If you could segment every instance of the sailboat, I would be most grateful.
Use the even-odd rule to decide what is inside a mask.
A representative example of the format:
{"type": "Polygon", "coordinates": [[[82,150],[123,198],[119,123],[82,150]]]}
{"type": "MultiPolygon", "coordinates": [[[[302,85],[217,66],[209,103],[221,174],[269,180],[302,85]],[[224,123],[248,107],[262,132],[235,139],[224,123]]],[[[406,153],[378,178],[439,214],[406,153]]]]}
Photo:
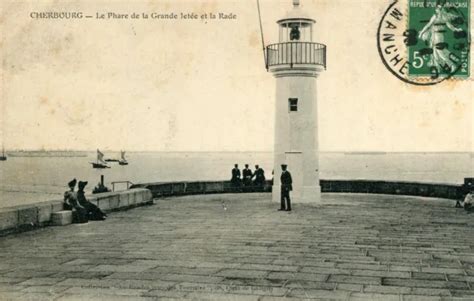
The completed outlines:
{"type": "Polygon", "coordinates": [[[103,159],[104,155],[98,148],[97,150],[97,158],[96,162],[89,162],[91,163],[93,168],[100,168],[98,169],[110,168],[103,159]]]}
{"type": "Polygon", "coordinates": [[[119,161],[119,165],[128,165],[128,163],[125,157],[125,151],[121,151],[121,159],[119,161]]]}
{"type": "Polygon", "coordinates": [[[7,157],[6,157],[4,148],[2,148],[2,155],[0,155],[0,161],[6,161],[7,159],[7,157]]]}

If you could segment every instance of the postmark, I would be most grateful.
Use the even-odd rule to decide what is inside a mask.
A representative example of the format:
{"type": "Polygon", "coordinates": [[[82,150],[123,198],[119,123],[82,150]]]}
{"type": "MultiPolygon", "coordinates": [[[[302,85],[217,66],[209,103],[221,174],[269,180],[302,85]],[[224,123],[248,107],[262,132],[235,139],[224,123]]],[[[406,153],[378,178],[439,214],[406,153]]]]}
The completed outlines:
{"type": "Polygon", "coordinates": [[[377,33],[377,44],[380,57],[383,63],[391,73],[404,82],[416,85],[433,85],[448,79],[467,79],[470,75],[470,31],[470,0],[395,0],[389,5],[380,22],[377,33]]]}

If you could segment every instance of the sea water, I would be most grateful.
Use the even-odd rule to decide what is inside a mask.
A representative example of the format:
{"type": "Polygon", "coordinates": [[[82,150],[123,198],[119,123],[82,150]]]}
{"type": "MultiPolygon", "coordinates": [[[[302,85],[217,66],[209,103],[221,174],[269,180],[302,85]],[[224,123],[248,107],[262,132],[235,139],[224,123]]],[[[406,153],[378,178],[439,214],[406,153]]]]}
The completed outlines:
{"type": "MultiPolygon", "coordinates": [[[[206,180],[230,180],[231,170],[236,162],[241,169],[247,162],[253,171],[255,163],[263,168],[268,179],[272,178],[272,153],[264,152],[135,152],[126,153],[129,165],[122,166],[115,162],[108,163],[111,169],[93,169],[90,163],[95,161],[95,153],[90,152],[81,157],[69,157],[63,156],[39,157],[9,156],[7,161],[0,162],[0,207],[10,206],[55,199],[61,199],[69,181],[74,178],[83,181],[89,181],[85,191],[90,193],[100,180],[100,176],[104,174],[106,187],[112,188],[111,181],[128,181],[135,183],[206,180]]],[[[320,153],[320,179],[349,179],[394,180],[428,182],[461,184],[464,178],[474,176],[474,155],[470,153],[320,153]]],[[[118,159],[119,153],[106,153],[106,157],[118,159]]],[[[126,184],[117,184],[115,190],[126,189],[126,184]]]]}

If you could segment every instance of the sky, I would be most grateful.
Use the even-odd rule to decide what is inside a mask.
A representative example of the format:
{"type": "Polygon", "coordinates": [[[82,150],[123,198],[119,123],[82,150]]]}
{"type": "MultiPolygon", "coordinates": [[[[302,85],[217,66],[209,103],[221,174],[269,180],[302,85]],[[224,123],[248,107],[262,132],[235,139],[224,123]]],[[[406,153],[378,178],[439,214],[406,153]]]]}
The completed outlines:
{"type": "MultiPolygon", "coordinates": [[[[0,94],[1,142],[8,149],[128,150],[133,151],[269,151],[273,149],[275,93],[275,79],[264,67],[256,2],[252,0],[144,1],[45,1],[0,2],[2,43],[0,48],[2,61],[0,94]],[[198,13],[231,13],[237,15],[235,20],[218,20],[96,19],[95,14],[108,13],[198,13]],[[32,19],[30,12],[74,11],[95,16],[91,19],[65,20],[32,19]]],[[[372,0],[301,0],[302,8],[316,20],[315,39],[328,47],[327,69],[318,79],[318,130],[321,151],[474,151],[474,114],[472,80],[446,82],[432,87],[416,87],[399,81],[383,65],[377,51],[376,30],[383,13],[392,1],[372,0]]],[[[278,42],[277,22],[291,6],[291,0],[260,0],[265,44],[278,42]]]]}

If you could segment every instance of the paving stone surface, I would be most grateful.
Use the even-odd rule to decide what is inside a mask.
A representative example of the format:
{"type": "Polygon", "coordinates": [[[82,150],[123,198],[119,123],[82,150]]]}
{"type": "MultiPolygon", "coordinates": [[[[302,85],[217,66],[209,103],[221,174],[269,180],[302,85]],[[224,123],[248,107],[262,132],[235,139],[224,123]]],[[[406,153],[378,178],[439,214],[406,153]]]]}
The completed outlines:
{"type": "Polygon", "coordinates": [[[323,194],[324,205],[295,204],[292,212],[277,212],[278,204],[271,203],[269,194],[190,196],[155,200],[155,205],[114,213],[106,221],[45,228],[0,238],[0,300],[299,300],[474,300],[474,215],[455,208],[452,201],[398,196],[341,194],[323,194]]]}

